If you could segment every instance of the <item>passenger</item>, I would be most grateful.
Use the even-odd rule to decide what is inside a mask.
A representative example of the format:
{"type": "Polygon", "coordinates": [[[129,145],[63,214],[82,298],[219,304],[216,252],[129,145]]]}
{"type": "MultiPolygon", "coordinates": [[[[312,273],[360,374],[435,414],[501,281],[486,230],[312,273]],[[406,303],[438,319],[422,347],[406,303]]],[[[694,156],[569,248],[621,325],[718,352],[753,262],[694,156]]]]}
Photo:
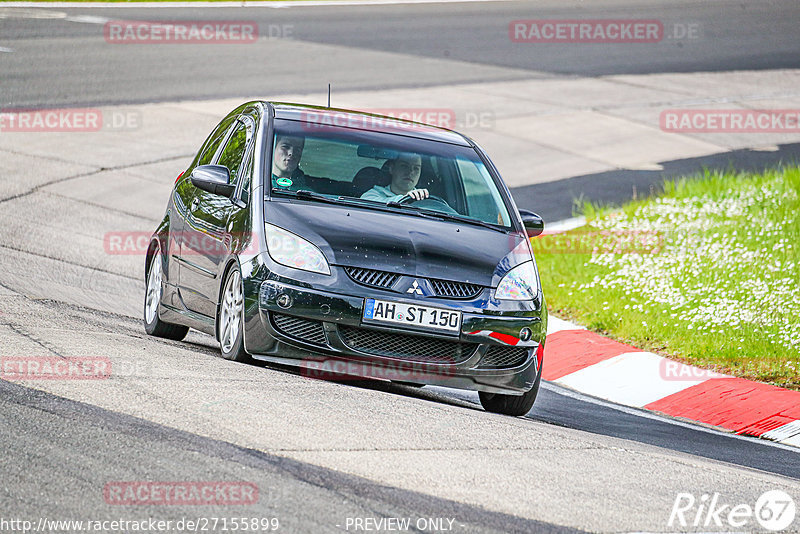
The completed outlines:
{"type": "Polygon", "coordinates": [[[273,154],[272,169],[272,187],[284,190],[295,191],[307,188],[306,174],[298,168],[306,139],[302,137],[277,134],[277,140],[273,154]]]}
{"type": "Polygon", "coordinates": [[[404,153],[389,161],[388,170],[392,180],[388,186],[377,185],[363,194],[360,198],[386,203],[399,200],[406,195],[416,200],[421,200],[429,197],[429,191],[425,189],[415,189],[420,177],[422,160],[420,155],[411,153],[404,153]]]}

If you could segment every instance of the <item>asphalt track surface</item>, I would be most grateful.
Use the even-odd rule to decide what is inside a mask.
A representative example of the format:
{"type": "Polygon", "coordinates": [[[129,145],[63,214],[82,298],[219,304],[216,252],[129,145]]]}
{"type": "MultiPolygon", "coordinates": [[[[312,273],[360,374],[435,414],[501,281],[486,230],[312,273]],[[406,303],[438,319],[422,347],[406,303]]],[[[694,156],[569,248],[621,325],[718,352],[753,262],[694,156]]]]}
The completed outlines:
{"type": "MultiPolygon", "coordinates": [[[[25,225],[7,225],[2,260],[0,332],[6,353],[70,354],[80,349],[138,354],[147,372],[87,391],[78,386],[0,383],[0,418],[3,422],[0,498],[2,517],[116,518],[120,510],[103,504],[100,489],[108,480],[249,480],[258,484],[262,497],[257,507],[244,510],[161,507],[149,514],[165,519],[202,515],[276,515],[289,532],[343,531],[346,517],[455,517],[459,532],[540,532],[664,530],[676,491],[717,492],[748,503],[765,490],[782,487],[799,498],[800,456],[793,450],[622,409],[554,386],[545,386],[529,416],[511,421],[481,411],[476,395],[437,388],[416,389],[378,383],[339,384],[308,381],[286,369],[230,364],[215,357],[218,346],[210,337],[192,333],[184,344],[144,337],[139,320],[107,303],[93,307],[80,293],[82,283],[103,287],[122,303],[144,288],[133,274],[119,277],[27,248],[25,225]],[[80,277],[81,284],[66,285],[55,300],[25,276],[80,277]],[[490,473],[505,461],[519,467],[521,476],[498,480],[490,473]],[[537,504],[516,511],[501,501],[537,504]],[[218,401],[217,388],[230,388],[218,401]]],[[[57,9],[72,16],[157,20],[256,19],[262,27],[292,25],[292,40],[309,43],[308,57],[282,57],[280,39],[254,49],[184,47],[165,53],[161,48],[105,46],[96,23],[26,18],[0,19],[0,45],[15,51],[0,54],[0,106],[13,107],[138,103],[314,90],[330,81],[343,89],[385,89],[483,81],[637,73],[796,68],[800,62],[796,23],[800,18],[798,2],[605,2],[471,4],[272,9],[57,9]],[[672,39],[648,50],[614,45],[575,48],[553,47],[536,55],[511,52],[507,31],[510,19],[584,18],[658,18],[672,24],[698,23],[705,38],[692,43],[672,39]],[[363,52],[389,52],[419,58],[419,69],[407,61],[395,63],[363,52]],[[335,53],[320,56],[319,44],[337,46],[335,53]],[[446,60],[450,68],[425,60],[446,60]]],[[[533,193],[561,201],[597,177],[576,177],[571,180],[528,186],[514,192],[522,201],[533,193]]],[[[776,154],[749,152],[733,155],[737,168],[760,167],[796,156],[797,146],[785,146],[776,154]]],[[[0,203],[3,219],[33,208],[23,198],[0,203]]],[[[76,227],[107,217],[105,208],[86,206],[86,221],[73,221],[76,227]]],[[[598,186],[609,202],[623,200],[630,191],[598,186]]],[[[658,181],[655,174],[638,170],[643,192],[658,181]]],[[[711,160],[673,163],[676,171],[695,168],[711,160]]],[[[59,203],[43,204],[42,213],[57,213],[59,203]]],[[[547,219],[569,216],[560,208],[544,215],[547,219]]],[[[611,184],[624,172],[602,177],[611,184]]],[[[719,158],[719,167],[730,165],[730,158],[719,158]]]]}
{"type": "Polygon", "coordinates": [[[96,105],[310,92],[321,92],[332,82],[334,90],[381,89],[543,77],[750,70],[800,67],[800,44],[796,22],[800,17],[800,4],[791,0],[762,2],[605,0],[592,2],[553,1],[291,8],[198,8],[52,9],[73,18],[87,15],[113,20],[241,20],[258,22],[261,39],[256,45],[190,46],[109,45],[104,42],[101,23],[25,18],[0,19],[0,44],[26,53],[0,55],[0,66],[4,74],[1,106],[96,105]],[[533,47],[509,40],[509,23],[516,19],[657,19],[665,25],[665,39],[657,44],[539,44],[533,47]],[[315,48],[287,53],[287,41],[337,47],[335,52],[315,48]],[[682,28],[697,28],[691,37],[677,38],[682,28]],[[364,56],[363,52],[387,52],[380,56],[364,56]],[[399,61],[405,57],[419,58],[416,62],[399,61]]]}
{"type": "MultiPolygon", "coordinates": [[[[459,524],[453,528],[465,532],[525,532],[568,533],[581,531],[499,513],[493,513],[459,503],[382,485],[339,472],[184,432],[5,382],[0,380],[0,412],[6,422],[13,425],[14,434],[3,433],[4,465],[21,467],[31,465],[31,457],[47,458],[43,470],[4,478],[14,486],[15,507],[4,507],[4,516],[64,518],[85,518],[89,509],[98,507],[88,495],[93,495],[110,480],[129,480],[145,473],[152,477],[156,473],[164,480],[247,480],[259,486],[258,517],[279,518],[280,530],[294,532],[329,531],[335,522],[345,526],[347,517],[458,517],[459,524]],[[43,487],[68,489],[83,494],[77,498],[60,495],[59,501],[43,509],[39,497],[43,487]]],[[[201,515],[194,506],[173,506],[158,514],[159,521],[213,516],[224,517],[230,513],[221,507],[204,509],[201,515]]],[[[92,511],[92,520],[112,520],[120,518],[112,511],[99,514],[92,511]]],[[[242,513],[252,518],[256,510],[241,506],[242,513]]]]}

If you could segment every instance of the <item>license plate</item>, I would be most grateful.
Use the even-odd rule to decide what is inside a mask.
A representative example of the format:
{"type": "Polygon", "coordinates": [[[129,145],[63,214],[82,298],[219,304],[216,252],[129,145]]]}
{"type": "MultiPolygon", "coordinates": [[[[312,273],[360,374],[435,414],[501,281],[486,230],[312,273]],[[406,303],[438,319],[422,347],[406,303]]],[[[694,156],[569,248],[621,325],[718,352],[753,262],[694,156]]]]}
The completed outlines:
{"type": "Polygon", "coordinates": [[[435,331],[453,333],[459,333],[461,324],[461,312],[444,309],[418,305],[372,299],[365,299],[365,303],[363,317],[364,321],[387,324],[401,325],[435,331]]]}

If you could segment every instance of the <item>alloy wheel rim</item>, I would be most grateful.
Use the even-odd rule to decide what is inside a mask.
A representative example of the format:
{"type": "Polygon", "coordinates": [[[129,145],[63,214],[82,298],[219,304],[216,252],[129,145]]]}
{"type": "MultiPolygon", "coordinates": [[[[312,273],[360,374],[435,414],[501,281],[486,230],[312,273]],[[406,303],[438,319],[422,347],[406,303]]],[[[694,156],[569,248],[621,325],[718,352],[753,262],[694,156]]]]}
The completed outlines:
{"type": "Polygon", "coordinates": [[[238,336],[241,325],[241,312],[243,305],[242,291],[240,280],[240,275],[238,271],[234,271],[228,279],[223,294],[221,317],[221,334],[220,336],[223,352],[228,353],[232,350],[238,336]]]}
{"type": "Polygon", "coordinates": [[[156,253],[151,264],[148,280],[145,308],[145,318],[148,324],[152,324],[156,317],[157,311],[161,296],[161,289],[162,277],[161,262],[158,253],[156,253]]]}

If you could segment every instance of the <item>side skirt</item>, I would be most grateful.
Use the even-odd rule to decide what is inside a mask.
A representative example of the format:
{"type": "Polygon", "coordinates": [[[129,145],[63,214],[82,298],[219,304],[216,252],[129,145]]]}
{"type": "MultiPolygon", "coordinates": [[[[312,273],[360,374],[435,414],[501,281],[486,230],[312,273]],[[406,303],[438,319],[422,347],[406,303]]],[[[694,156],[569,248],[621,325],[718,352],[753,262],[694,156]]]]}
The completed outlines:
{"type": "Polygon", "coordinates": [[[213,336],[215,335],[215,320],[211,318],[186,309],[179,309],[169,305],[162,303],[160,317],[166,322],[176,324],[180,324],[195,329],[213,336]]]}

